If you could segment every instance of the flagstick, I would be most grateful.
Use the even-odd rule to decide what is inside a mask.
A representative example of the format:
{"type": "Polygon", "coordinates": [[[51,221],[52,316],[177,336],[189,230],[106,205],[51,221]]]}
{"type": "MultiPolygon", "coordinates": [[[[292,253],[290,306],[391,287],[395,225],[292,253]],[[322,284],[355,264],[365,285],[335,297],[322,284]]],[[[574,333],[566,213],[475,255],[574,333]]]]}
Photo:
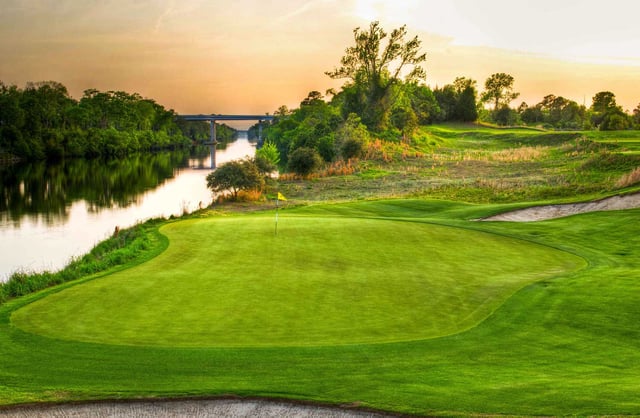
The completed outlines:
{"type": "Polygon", "coordinates": [[[278,203],[279,199],[276,197],[276,206],[275,223],[275,235],[277,235],[278,217],[278,203]]]}

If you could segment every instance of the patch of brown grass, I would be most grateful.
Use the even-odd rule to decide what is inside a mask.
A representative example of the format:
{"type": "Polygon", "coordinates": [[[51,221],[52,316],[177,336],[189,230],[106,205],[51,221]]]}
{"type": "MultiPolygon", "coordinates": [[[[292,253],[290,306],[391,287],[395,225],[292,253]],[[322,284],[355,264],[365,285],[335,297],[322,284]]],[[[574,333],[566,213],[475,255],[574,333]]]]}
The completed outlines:
{"type": "Polygon", "coordinates": [[[493,161],[510,162],[531,161],[540,159],[547,156],[549,151],[548,147],[536,146],[524,146],[519,148],[500,150],[489,155],[489,159],[493,161]]]}
{"type": "Polygon", "coordinates": [[[253,202],[258,201],[262,199],[262,190],[242,190],[238,192],[237,200],[232,194],[221,194],[215,199],[216,203],[231,202],[253,202]]]}
{"type": "Polygon", "coordinates": [[[379,139],[375,139],[367,144],[364,153],[364,160],[375,160],[389,162],[400,160],[404,161],[410,158],[419,158],[424,157],[424,153],[411,147],[410,143],[404,142],[398,142],[386,141],[379,139]]]}
{"type": "Polygon", "coordinates": [[[638,167],[626,174],[625,174],[619,178],[615,185],[618,188],[622,188],[630,186],[635,184],[640,183],[640,167],[638,167]]]}
{"type": "Polygon", "coordinates": [[[345,175],[349,175],[354,173],[356,169],[356,160],[350,159],[347,161],[342,160],[334,162],[318,173],[317,172],[318,177],[324,177],[345,175]]]}
{"type": "Polygon", "coordinates": [[[346,161],[341,160],[330,163],[323,168],[306,176],[301,176],[294,173],[284,173],[279,175],[279,179],[284,181],[299,180],[309,180],[326,177],[337,176],[343,176],[352,174],[356,171],[358,159],[350,159],[346,161]]]}

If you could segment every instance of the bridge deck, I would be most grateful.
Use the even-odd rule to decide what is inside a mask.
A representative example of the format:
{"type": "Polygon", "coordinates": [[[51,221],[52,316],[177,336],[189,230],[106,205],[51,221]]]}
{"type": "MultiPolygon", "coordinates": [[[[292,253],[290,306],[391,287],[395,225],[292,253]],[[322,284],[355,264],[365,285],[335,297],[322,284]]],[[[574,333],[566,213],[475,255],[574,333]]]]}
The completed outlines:
{"type": "Polygon", "coordinates": [[[257,120],[261,121],[266,120],[273,120],[275,116],[271,115],[232,115],[213,114],[209,115],[178,115],[179,118],[190,121],[234,121],[257,120]]]}

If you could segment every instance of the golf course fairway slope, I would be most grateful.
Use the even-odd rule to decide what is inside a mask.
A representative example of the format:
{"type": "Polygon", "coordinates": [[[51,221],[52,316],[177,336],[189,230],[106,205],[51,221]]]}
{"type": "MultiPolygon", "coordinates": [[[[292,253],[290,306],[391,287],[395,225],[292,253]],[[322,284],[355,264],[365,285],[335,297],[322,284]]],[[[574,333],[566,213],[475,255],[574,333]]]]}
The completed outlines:
{"type": "Polygon", "coordinates": [[[501,235],[461,228],[414,221],[330,216],[294,216],[281,218],[276,234],[273,215],[245,215],[185,220],[167,224],[160,229],[169,239],[169,249],[150,262],[49,295],[14,312],[11,318],[13,325],[24,331],[55,339],[105,344],[170,347],[252,347],[323,346],[420,340],[457,333],[481,322],[515,292],[528,284],[585,267],[583,258],[549,247],[501,235]]]}
{"type": "Polygon", "coordinates": [[[159,229],[170,241],[165,251],[141,265],[65,284],[0,304],[0,406],[30,403],[146,398],[235,396],[300,400],[430,416],[525,415],[547,416],[640,415],[640,280],[640,209],[586,214],[540,222],[469,222],[505,210],[504,206],[414,199],[398,199],[288,208],[282,211],[276,236],[272,213],[205,217],[168,222],[159,229]]]}

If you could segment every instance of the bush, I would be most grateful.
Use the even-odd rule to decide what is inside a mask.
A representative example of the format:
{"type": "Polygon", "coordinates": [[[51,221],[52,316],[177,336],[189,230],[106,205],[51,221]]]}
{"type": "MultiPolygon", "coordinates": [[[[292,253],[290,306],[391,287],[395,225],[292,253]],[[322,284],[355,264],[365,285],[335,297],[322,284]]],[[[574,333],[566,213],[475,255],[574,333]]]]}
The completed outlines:
{"type": "Polygon", "coordinates": [[[364,147],[363,142],[355,138],[350,138],[341,143],[340,153],[343,159],[346,160],[353,158],[357,158],[361,156],[363,152],[364,147]]]}
{"type": "Polygon", "coordinates": [[[280,155],[278,150],[275,144],[267,141],[263,146],[256,151],[256,156],[255,161],[257,165],[261,172],[266,173],[272,172],[276,170],[280,162],[280,155]]]}
{"type": "Polygon", "coordinates": [[[234,200],[238,200],[238,195],[239,191],[259,190],[264,186],[264,179],[258,167],[255,162],[249,159],[237,161],[231,161],[222,165],[206,177],[207,187],[215,193],[221,193],[230,191],[234,200]]]}
{"type": "Polygon", "coordinates": [[[335,140],[334,135],[325,135],[319,139],[319,142],[317,146],[317,150],[324,161],[329,162],[333,160],[335,156],[335,143],[334,145],[335,140]]]}
{"type": "Polygon", "coordinates": [[[617,113],[615,112],[611,112],[606,114],[600,126],[600,131],[624,130],[629,128],[630,126],[629,118],[625,114],[621,112],[617,113]]]}
{"type": "Polygon", "coordinates": [[[503,106],[493,112],[493,119],[498,125],[503,126],[509,126],[514,125],[517,121],[517,114],[514,110],[507,106],[503,106]]]}
{"type": "Polygon", "coordinates": [[[307,176],[317,169],[322,164],[322,159],[316,150],[308,147],[302,147],[293,151],[289,156],[288,168],[296,174],[303,176],[307,176]]]}
{"type": "Polygon", "coordinates": [[[360,157],[365,147],[365,144],[369,142],[370,138],[369,133],[365,125],[362,124],[360,118],[356,115],[352,113],[342,125],[337,132],[335,142],[336,154],[345,161],[356,157],[360,157]]]}
{"type": "Polygon", "coordinates": [[[257,154],[253,161],[261,175],[268,177],[270,173],[271,173],[277,170],[277,166],[275,165],[269,160],[257,154]]]}

